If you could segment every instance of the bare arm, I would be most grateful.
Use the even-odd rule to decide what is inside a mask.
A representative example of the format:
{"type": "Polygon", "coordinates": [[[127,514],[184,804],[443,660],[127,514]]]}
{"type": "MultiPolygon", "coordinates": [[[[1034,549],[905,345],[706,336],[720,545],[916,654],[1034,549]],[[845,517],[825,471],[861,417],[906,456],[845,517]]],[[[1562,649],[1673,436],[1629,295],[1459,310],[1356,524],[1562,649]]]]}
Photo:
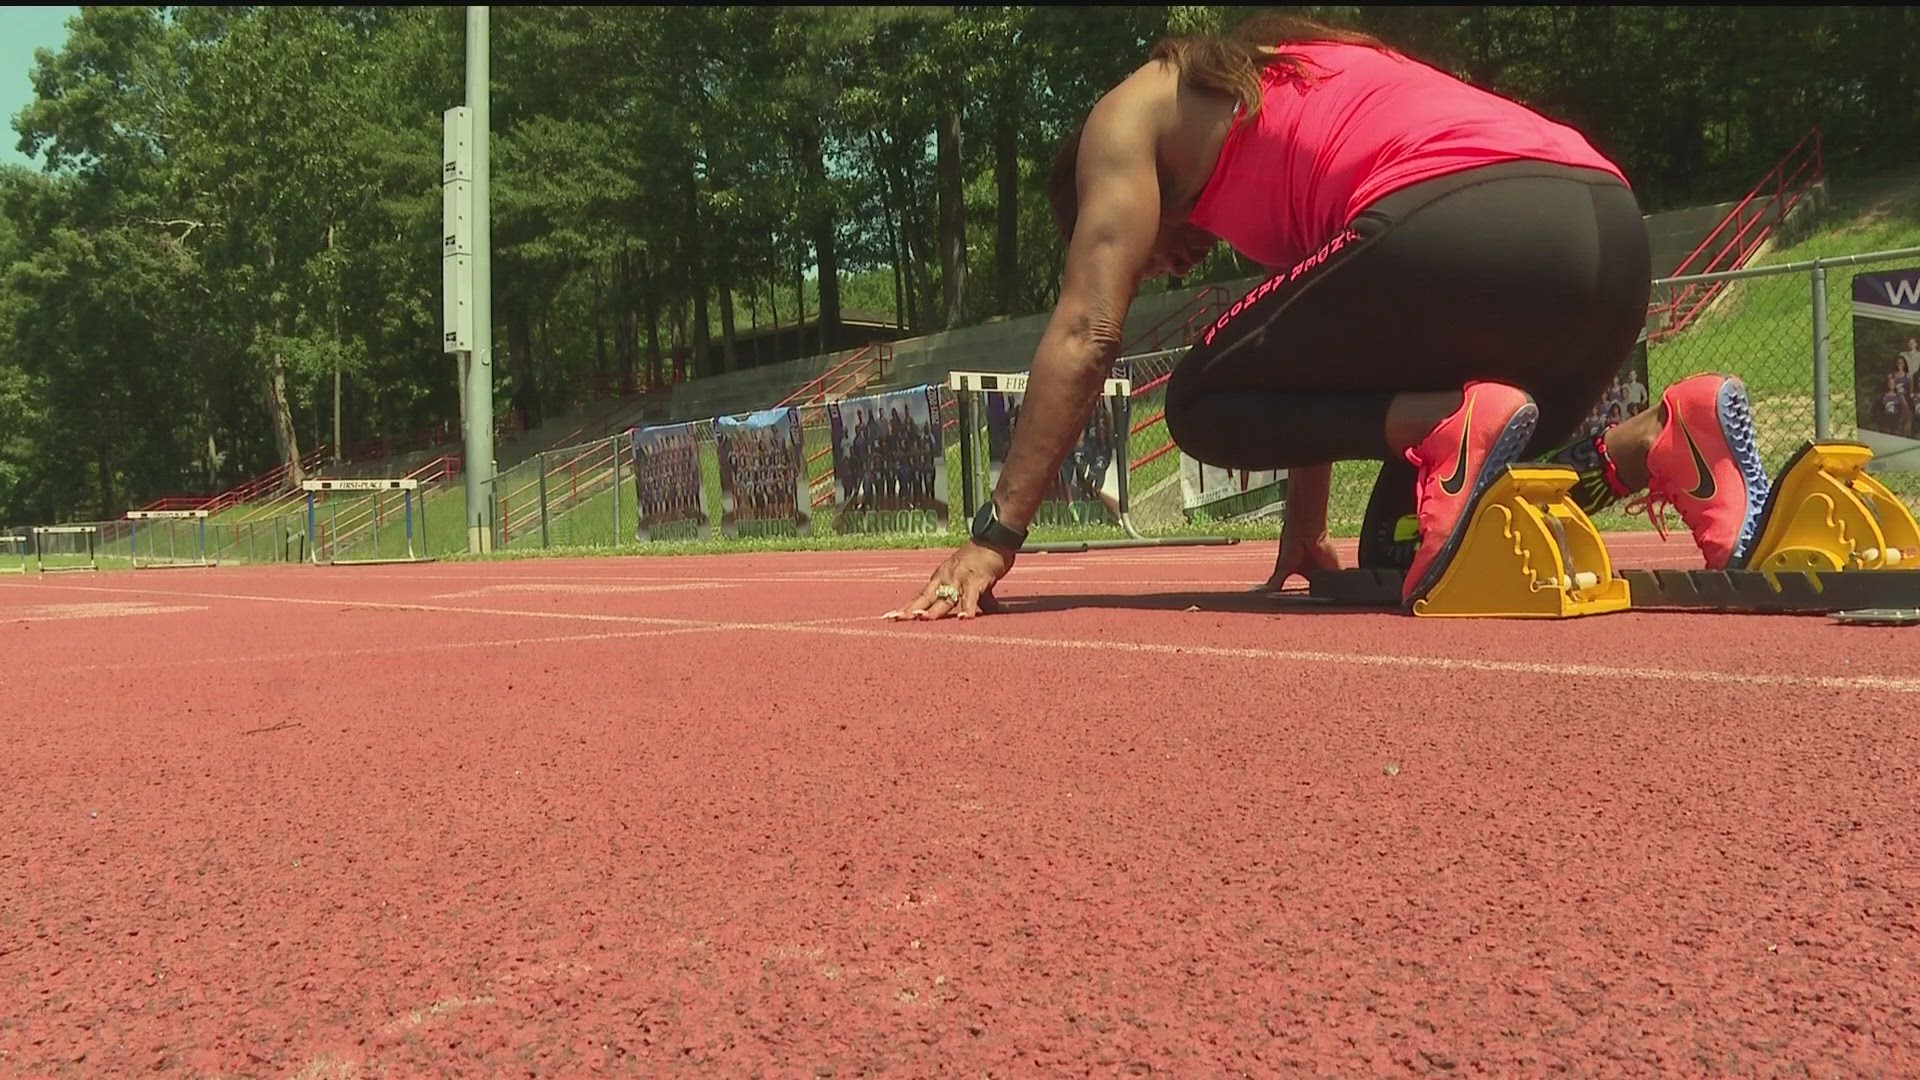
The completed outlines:
{"type": "Polygon", "coordinates": [[[1292,536],[1304,540],[1315,540],[1325,536],[1328,528],[1328,509],[1331,481],[1331,464],[1325,463],[1289,469],[1287,473],[1286,500],[1283,522],[1283,536],[1292,536]]]}
{"type": "MultiPolygon", "coordinates": [[[[1083,127],[1077,167],[1079,211],[1067,254],[1060,298],[1035,353],[1018,424],[994,496],[1000,521],[1017,530],[1027,530],[1062,462],[1082,432],[1120,346],[1125,317],[1154,255],[1161,219],[1159,156],[1160,138],[1174,122],[1165,71],[1147,70],[1104,97],[1083,127]]],[[[1016,553],[968,539],[937,568],[915,601],[885,617],[935,621],[951,615],[963,618],[998,609],[992,588],[1009,570],[1016,553]]]]}
{"type": "Polygon", "coordinates": [[[1084,127],[1078,162],[1079,210],[1065,265],[1060,296],[1034,358],[1017,428],[994,496],[1002,520],[1018,530],[1027,528],[1054,476],[1079,437],[1120,348],[1125,317],[1147,267],[1159,229],[1161,206],[1156,152],[1158,116],[1144,87],[1123,86],[1099,104],[1084,127]]]}

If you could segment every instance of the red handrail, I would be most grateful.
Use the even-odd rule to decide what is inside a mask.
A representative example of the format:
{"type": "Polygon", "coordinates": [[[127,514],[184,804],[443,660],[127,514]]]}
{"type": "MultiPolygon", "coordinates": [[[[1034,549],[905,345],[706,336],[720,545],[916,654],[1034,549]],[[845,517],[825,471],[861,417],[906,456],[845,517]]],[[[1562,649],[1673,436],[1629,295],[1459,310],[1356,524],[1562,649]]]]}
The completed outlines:
{"type": "Polygon", "coordinates": [[[813,379],[809,380],[771,407],[777,409],[793,405],[808,405],[823,404],[832,397],[869,384],[875,375],[884,377],[891,362],[893,350],[890,343],[880,342],[867,345],[813,379]]]}
{"type": "MultiPolygon", "coordinates": [[[[1788,162],[1792,160],[1811,139],[1814,143],[1813,155],[1809,160],[1814,166],[1817,180],[1822,171],[1822,150],[1820,130],[1816,125],[1795,144],[1733,209],[1667,277],[1685,276],[1690,273],[1706,273],[1714,271],[1705,267],[1694,269],[1692,264],[1713,242],[1728,225],[1738,220],[1749,205],[1774,181],[1780,178],[1788,162]]],[[[1717,259],[1708,260],[1708,268],[1717,259]]]]}
{"type": "MultiPolygon", "coordinates": [[[[1824,176],[1823,136],[1816,125],[1760,181],[1680,265],[1671,277],[1720,272],[1743,267],[1824,176]],[[1712,247],[1713,254],[1697,268],[1691,264],[1712,247]],[[1714,249],[1715,242],[1732,226],[1733,234],[1714,249]],[[1759,211],[1748,218],[1750,207],[1759,211]],[[1811,140],[1811,153],[1803,154],[1811,140]]],[[[1649,303],[1649,316],[1659,323],[1649,334],[1649,341],[1658,342],[1680,333],[1721,293],[1727,282],[1688,284],[1668,299],[1649,303]]]]}
{"type": "MultiPolygon", "coordinates": [[[[265,491],[278,490],[289,471],[288,466],[283,463],[266,472],[213,495],[205,496],[170,496],[154,500],[140,509],[153,510],[176,509],[203,509],[214,512],[248,501],[265,491]]],[[[323,444],[302,457],[301,464],[303,469],[311,470],[319,467],[330,449],[323,444]]]]}

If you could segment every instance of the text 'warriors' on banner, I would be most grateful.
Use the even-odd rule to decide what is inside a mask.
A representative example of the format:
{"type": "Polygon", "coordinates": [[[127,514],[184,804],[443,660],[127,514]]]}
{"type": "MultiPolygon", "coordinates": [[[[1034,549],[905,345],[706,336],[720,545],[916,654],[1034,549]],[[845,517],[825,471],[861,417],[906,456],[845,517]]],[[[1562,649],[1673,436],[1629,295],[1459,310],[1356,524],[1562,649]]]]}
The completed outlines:
{"type": "Polygon", "coordinates": [[[799,412],[795,407],[758,412],[743,418],[721,417],[713,421],[722,492],[722,529],[726,537],[811,536],[811,509],[799,412]]]}
{"type": "Polygon", "coordinates": [[[711,522],[703,480],[700,451],[695,423],[632,430],[631,437],[636,496],[639,512],[637,535],[638,540],[705,540],[711,538],[711,522]]]}
{"type": "Polygon", "coordinates": [[[948,531],[950,521],[948,481],[942,437],[941,413],[936,388],[922,386],[872,396],[847,399],[828,405],[837,503],[836,531],[858,533],[935,533],[948,531]]]}

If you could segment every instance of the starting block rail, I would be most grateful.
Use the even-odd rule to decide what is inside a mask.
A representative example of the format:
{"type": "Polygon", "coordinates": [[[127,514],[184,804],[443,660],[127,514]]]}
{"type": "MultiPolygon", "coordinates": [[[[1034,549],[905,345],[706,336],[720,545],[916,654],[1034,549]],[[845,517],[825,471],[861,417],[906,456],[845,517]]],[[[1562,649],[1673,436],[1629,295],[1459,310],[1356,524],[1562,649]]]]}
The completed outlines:
{"type": "MultiPolygon", "coordinates": [[[[1859,572],[1656,570],[1622,569],[1618,580],[1630,596],[1630,609],[1756,614],[1828,614],[1872,608],[1920,608],[1920,574],[1881,577],[1859,572]]],[[[1310,598],[1337,608],[1402,609],[1403,571],[1388,569],[1348,569],[1308,573],[1310,598]]]]}
{"type": "MultiPolygon", "coordinates": [[[[1742,565],[1724,571],[1616,569],[1590,519],[1567,498],[1575,474],[1561,467],[1512,466],[1473,506],[1468,531],[1438,585],[1411,609],[1416,616],[1454,616],[1560,618],[1626,610],[1674,610],[1731,613],[1831,614],[1878,609],[1920,609],[1920,535],[1920,525],[1900,498],[1866,472],[1872,451],[1860,443],[1807,443],[1789,462],[1770,489],[1752,548],[1742,565]]],[[[1409,610],[1402,599],[1404,571],[1378,567],[1308,573],[1309,598],[1342,607],[1409,610]]]]}
{"type": "Polygon", "coordinates": [[[1633,593],[1633,607],[1643,609],[1692,610],[1746,613],[1833,613],[1873,608],[1920,608],[1920,574],[1831,571],[1730,571],[1630,570],[1623,573],[1633,593]]]}

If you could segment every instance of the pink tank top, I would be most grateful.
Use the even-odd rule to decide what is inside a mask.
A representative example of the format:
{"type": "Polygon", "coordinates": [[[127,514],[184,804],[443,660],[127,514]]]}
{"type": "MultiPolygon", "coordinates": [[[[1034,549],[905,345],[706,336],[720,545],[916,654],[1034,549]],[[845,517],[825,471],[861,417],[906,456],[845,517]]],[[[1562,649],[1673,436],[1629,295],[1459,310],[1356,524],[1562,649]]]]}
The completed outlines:
{"type": "Polygon", "coordinates": [[[1263,77],[1264,104],[1254,122],[1238,124],[1225,142],[1211,178],[1189,220],[1270,269],[1288,269],[1340,234],[1357,214],[1382,197],[1422,181],[1489,164],[1525,159],[1602,170],[1626,181],[1620,169],[1595,150],[1579,132],[1543,118],[1515,102],[1470,85],[1412,59],[1363,46],[1328,43],[1289,44],[1285,50],[1308,61],[1309,82],[1270,67],[1263,77]]]}

